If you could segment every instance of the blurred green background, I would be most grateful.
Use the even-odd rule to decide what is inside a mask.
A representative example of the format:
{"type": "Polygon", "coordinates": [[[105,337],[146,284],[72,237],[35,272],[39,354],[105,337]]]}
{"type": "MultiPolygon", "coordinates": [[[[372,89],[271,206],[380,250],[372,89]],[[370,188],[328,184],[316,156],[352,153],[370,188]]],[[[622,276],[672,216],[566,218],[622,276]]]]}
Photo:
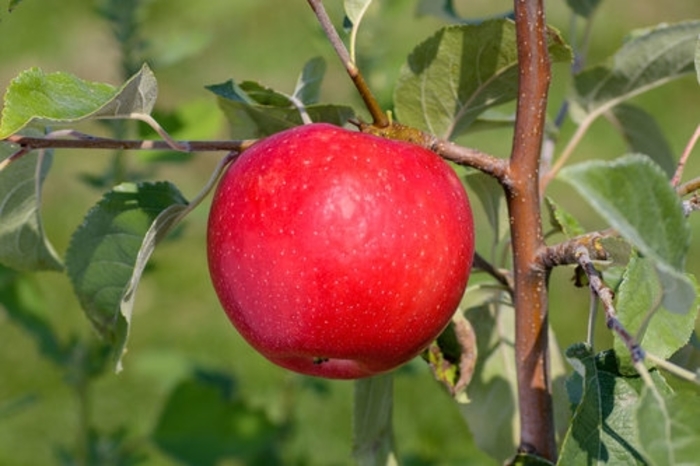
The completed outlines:
{"type": "MultiPolygon", "coordinates": [[[[123,426],[127,447],[149,454],[146,464],[167,465],[174,462],[148,440],[173,388],[196,369],[226,374],[234,384],[232,396],[253,413],[264,412],[268,421],[285,428],[273,434],[284,464],[334,465],[350,463],[352,383],[315,380],[290,374],[267,363],[241,340],[221,310],[209,281],[204,250],[207,205],[192,213],[178,238],[160,246],[138,291],[130,343],[123,373],[116,375],[109,370],[90,387],[90,419],[101,432],[118,432],[123,426]]],[[[140,23],[160,88],[159,110],[170,111],[195,102],[204,114],[218,115],[215,99],[203,86],[231,79],[252,80],[291,93],[305,60],[318,55],[327,57],[328,69],[322,100],[359,107],[359,102],[304,0],[211,0],[203,3],[180,0],[142,1],[140,23]]],[[[56,450],[74,448],[81,425],[80,400],[66,382],[67,374],[41,354],[32,337],[0,310],[0,465],[58,465],[56,450]]],[[[69,72],[86,80],[123,83],[120,52],[109,23],[95,12],[101,2],[93,0],[24,0],[12,13],[0,12],[0,85],[3,90],[18,73],[30,67],[69,72]]],[[[469,431],[446,392],[433,381],[426,365],[416,360],[397,374],[395,416],[398,449],[408,464],[490,464],[489,459],[474,449],[469,431]]],[[[370,83],[386,106],[390,104],[392,83],[411,48],[443,24],[438,18],[415,17],[416,1],[377,0],[360,32],[359,51],[370,83]]],[[[109,152],[59,151],[45,188],[43,209],[47,233],[61,254],[65,250],[72,232],[102,193],[79,180],[81,174],[100,175],[112,161],[109,152]]],[[[594,27],[589,62],[596,62],[613,53],[630,29],[700,17],[698,0],[678,0],[671,2],[609,0],[602,2],[594,27]]],[[[636,100],[656,116],[678,155],[700,120],[700,91],[695,77],[691,76],[636,100]]],[[[64,341],[77,334],[87,342],[95,339],[63,275],[42,272],[28,277],[26,293],[36,301],[35,311],[54,325],[64,341]]],[[[589,291],[571,286],[572,269],[557,269],[552,277],[551,320],[562,347],[584,339],[589,291]]],[[[173,180],[190,199],[205,182],[218,159],[218,154],[197,154],[188,164],[147,164],[138,153],[126,157],[128,169],[149,173],[149,178],[173,180]]],[[[610,158],[625,152],[624,142],[606,122],[599,121],[578,149],[572,161],[593,157],[610,158]]],[[[603,224],[579,199],[555,182],[550,193],[592,230],[603,224]]],[[[467,0],[455,2],[463,17],[481,17],[509,10],[510,1],[467,0]]],[[[509,152],[509,132],[500,131],[471,136],[463,142],[505,157],[509,152]]],[[[566,33],[572,21],[563,0],[549,2],[549,22],[566,33]]],[[[568,67],[556,67],[550,107],[554,113],[566,92],[568,67]]],[[[209,128],[200,129],[197,137],[220,138],[226,136],[224,120],[213,117],[209,128]]],[[[337,25],[343,16],[340,0],[325,2],[337,25]]],[[[698,246],[693,246],[688,270],[697,274],[698,246]]],[[[597,339],[603,347],[611,338],[600,322],[597,339]]],[[[478,243],[483,249],[492,241],[484,227],[478,243]]],[[[562,129],[562,141],[573,131],[570,122],[562,129]]],[[[700,165],[692,160],[686,173],[697,173],[700,165]]],[[[83,130],[104,131],[102,127],[88,127],[83,130]]]]}

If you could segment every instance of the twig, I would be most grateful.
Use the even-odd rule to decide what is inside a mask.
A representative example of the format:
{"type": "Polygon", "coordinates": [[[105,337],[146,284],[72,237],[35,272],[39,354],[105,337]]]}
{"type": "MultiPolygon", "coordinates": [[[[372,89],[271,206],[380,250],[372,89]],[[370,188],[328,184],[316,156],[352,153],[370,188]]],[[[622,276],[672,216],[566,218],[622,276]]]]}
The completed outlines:
{"type": "Polygon", "coordinates": [[[540,191],[542,195],[545,192],[546,188],[550,181],[554,178],[567,162],[574,150],[580,142],[592,123],[598,115],[596,114],[590,114],[577,128],[574,134],[568,142],[566,146],[552,167],[547,172],[542,174],[541,181],[541,186],[540,191]]]}
{"type": "Polygon", "coordinates": [[[606,326],[614,332],[621,340],[630,352],[633,365],[643,361],[645,357],[645,352],[637,342],[633,336],[627,331],[617,317],[614,305],[614,292],[604,282],[602,278],[602,274],[596,269],[590,256],[587,248],[582,246],[577,249],[575,254],[578,263],[588,278],[590,288],[592,289],[599,298],[605,312],[606,326]]]}
{"type": "Polygon", "coordinates": [[[512,278],[508,273],[500,270],[495,267],[478,253],[474,253],[473,268],[481,270],[490,275],[499,283],[505,287],[512,299],[514,292],[512,278]]]}
{"type": "Polygon", "coordinates": [[[647,353],[646,356],[648,361],[649,361],[658,367],[671,373],[678,377],[700,385],[700,378],[698,374],[670,362],[651,353],[647,353]]]}
{"type": "Polygon", "coordinates": [[[353,60],[339,35],[333,25],[323,5],[322,0],[307,0],[310,6],[316,15],[319,22],[326,35],[354,84],[365,104],[373,120],[373,125],[379,127],[386,127],[390,125],[390,121],[387,115],[380,106],[353,60]]]}
{"type": "Polygon", "coordinates": [[[688,159],[700,136],[700,126],[699,124],[694,133],[686,146],[682,155],[679,161],[677,168],[671,181],[671,185],[674,187],[678,187],[679,184],[682,177],[683,171],[688,159]]]}

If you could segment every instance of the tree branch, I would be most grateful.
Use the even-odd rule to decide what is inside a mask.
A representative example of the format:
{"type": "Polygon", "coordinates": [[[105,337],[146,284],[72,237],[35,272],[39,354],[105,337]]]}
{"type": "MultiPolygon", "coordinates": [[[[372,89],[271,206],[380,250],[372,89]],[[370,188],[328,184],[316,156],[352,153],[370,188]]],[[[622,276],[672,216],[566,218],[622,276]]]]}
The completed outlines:
{"type": "Polygon", "coordinates": [[[546,42],[546,30],[543,0],[515,0],[514,5],[519,65],[519,89],[513,145],[505,188],[510,219],[514,269],[516,321],[515,349],[516,353],[521,434],[519,451],[533,453],[552,461],[556,459],[556,450],[548,355],[548,306],[546,289],[548,271],[539,261],[539,252],[544,244],[541,222],[539,186],[539,169],[549,83],[551,79],[550,62],[546,42]]]}
{"type": "MultiPolygon", "coordinates": [[[[99,149],[112,150],[116,149],[131,150],[174,150],[169,142],[158,140],[123,140],[86,136],[76,139],[61,139],[37,137],[29,137],[18,135],[13,135],[1,141],[12,143],[31,150],[52,148],[57,149],[73,148],[78,149],[99,149]]],[[[176,143],[187,147],[189,152],[222,151],[242,151],[254,144],[255,140],[221,140],[219,141],[180,141],[176,143]]]]}
{"type": "Polygon", "coordinates": [[[373,120],[373,125],[379,127],[386,127],[391,124],[387,115],[382,109],[370,89],[363,76],[352,59],[348,51],[333,25],[323,5],[322,0],[307,0],[310,6],[316,15],[319,22],[326,35],[354,84],[365,104],[373,120]]]}

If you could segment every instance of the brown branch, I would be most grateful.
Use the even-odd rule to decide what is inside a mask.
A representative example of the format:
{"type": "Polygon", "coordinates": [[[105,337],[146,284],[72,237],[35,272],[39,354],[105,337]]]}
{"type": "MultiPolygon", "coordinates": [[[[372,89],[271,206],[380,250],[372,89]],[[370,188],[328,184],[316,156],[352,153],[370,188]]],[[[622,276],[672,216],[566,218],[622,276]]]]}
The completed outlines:
{"type": "Polygon", "coordinates": [[[316,15],[319,22],[326,35],[354,84],[365,104],[373,120],[373,125],[379,127],[386,127],[390,125],[390,121],[387,115],[382,109],[378,102],[371,91],[363,76],[350,56],[348,51],[333,25],[323,5],[322,0],[307,0],[310,6],[316,15]]]}
{"type": "MultiPolygon", "coordinates": [[[[174,150],[171,144],[165,141],[157,140],[122,140],[94,137],[85,137],[77,139],[59,139],[13,135],[1,141],[12,143],[29,150],[50,148],[57,149],[96,149],[113,150],[117,149],[124,150],[174,150]]],[[[225,151],[242,151],[249,147],[256,140],[221,140],[219,141],[181,141],[177,143],[188,148],[188,152],[225,151]]]]}
{"type": "Polygon", "coordinates": [[[519,85],[513,148],[510,160],[506,196],[511,221],[515,290],[516,325],[515,346],[516,352],[521,435],[519,448],[521,452],[533,453],[552,461],[556,458],[553,411],[548,358],[548,335],[547,269],[539,263],[539,252],[544,245],[539,197],[539,169],[549,83],[551,79],[550,62],[547,47],[543,0],[515,0],[514,5],[519,66],[519,85]]]}
{"type": "Polygon", "coordinates": [[[540,249],[538,262],[546,269],[549,270],[557,266],[579,264],[579,259],[578,254],[581,248],[585,248],[594,259],[600,261],[609,260],[609,255],[602,246],[601,239],[606,235],[600,232],[593,232],[569,239],[561,243],[551,246],[547,246],[540,249]]]}
{"type": "Polygon", "coordinates": [[[494,177],[502,183],[507,183],[507,161],[493,156],[475,149],[458,145],[450,141],[442,139],[413,127],[394,122],[386,127],[379,127],[359,121],[350,121],[363,132],[390,139],[403,141],[412,143],[433,151],[445,159],[458,164],[475,168],[494,177]]]}
{"type": "Polygon", "coordinates": [[[604,308],[606,321],[606,326],[616,334],[625,345],[630,353],[633,363],[636,364],[643,361],[645,357],[645,352],[630,333],[624,327],[617,317],[614,305],[614,292],[604,282],[601,274],[595,267],[587,249],[581,245],[575,252],[575,256],[578,263],[588,278],[590,288],[599,298],[604,308]]]}

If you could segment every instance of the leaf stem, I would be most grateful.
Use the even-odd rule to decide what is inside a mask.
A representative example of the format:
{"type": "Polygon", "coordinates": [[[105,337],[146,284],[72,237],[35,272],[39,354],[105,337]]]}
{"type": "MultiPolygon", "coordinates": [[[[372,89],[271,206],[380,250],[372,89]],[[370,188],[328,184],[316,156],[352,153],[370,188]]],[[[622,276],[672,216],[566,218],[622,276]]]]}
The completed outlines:
{"type": "Polygon", "coordinates": [[[565,165],[575,149],[578,145],[592,123],[597,118],[598,114],[591,114],[578,126],[575,132],[554,164],[547,172],[542,175],[540,182],[540,196],[542,196],[546,189],[549,183],[565,165]]]}
{"type": "Polygon", "coordinates": [[[660,368],[675,375],[676,376],[696,384],[700,384],[700,379],[697,374],[680,366],[670,362],[651,353],[647,353],[646,356],[648,361],[660,368]]]}
{"type": "MultiPolygon", "coordinates": [[[[680,159],[675,173],[671,181],[671,185],[676,188],[680,183],[685,166],[689,158],[691,153],[697,142],[700,137],[700,125],[698,125],[694,133],[691,137],[688,143],[685,148],[683,153],[680,159]]],[[[688,193],[679,193],[682,197],[683,195],[688,193]]]]}
{"type": "Polygon", "coordinates": [[[373,125],[382,128],[390,125],[390,121],[387,115],[382,109],[367,84],[333,25],[323,5],[322,0],[307,0],[310,6],[314,12],[323,30],[354,84],[373,120],[373,125]]]}

